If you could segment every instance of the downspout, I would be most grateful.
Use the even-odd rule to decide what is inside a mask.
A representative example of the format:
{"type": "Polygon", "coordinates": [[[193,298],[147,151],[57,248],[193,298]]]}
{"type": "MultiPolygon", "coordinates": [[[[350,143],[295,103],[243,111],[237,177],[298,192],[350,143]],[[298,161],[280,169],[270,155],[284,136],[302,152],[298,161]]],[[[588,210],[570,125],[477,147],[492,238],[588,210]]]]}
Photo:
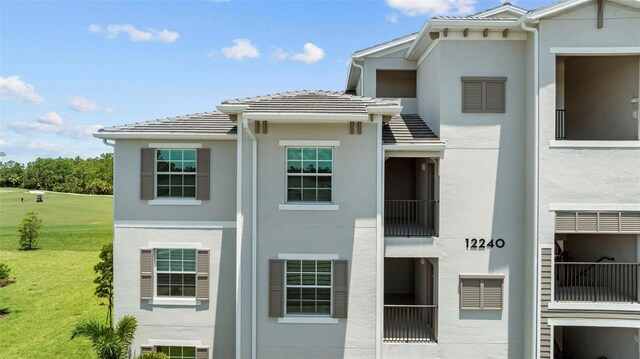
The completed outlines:
{"type": "Polygon", "coordinates": [[[538,263],[539,259],[538,253],[539,251],[539,226],[538,222],[539,212],[539,33],[537,28],[527,26],[526,21],[526,17],[523,17],[520,25],[523,30],[533,33],[534,41],[534,177],[534,185],[533,189],[534,205],[533,221],[534,249],[534,260],[533,265],[534,281],[533,302],[534,306],[533,317],[533,338],[534,340],[532,348],[533,352],[531,358],[537,358],[538,352],[539,340],[538,331],[540,310],[538,301],[539,281],[538,263]]]}
{"type": "Polygon", "coordinates": [[[257,336],[256,319],[257,313],[256,309],[257,305],[257,268],[256,264],[257,260],[257,179],[257,141],[255,136],[251,131],[248,124],[248,119],[244,118],[242,121],[242,126],[252,140],[252,209],[251,220],[252,236],[251,241],[252,249],[251,272],[252,270],[251,283],[252,287],[251,308],[251,358],[256,359],[257,336]]]}
{"type": "Polygon", "coordinates": [[[358,64],[354,61],[356,61],[355,57],[352,61],[352,65],[360,69],[360,87],[361,89],[360,96],[364,96],[364,69],[363,65],[358,64]]]}
{"type": "Polygon", "coordinates": [[[111,147],[115,147],[115,143],[109,143],[107,139],[101,139],[103,140],[103,144],[104,144],[111,147]]]}
{"type": "Polygon", "coordinates": [[[241,326],[242,314],[241,289],[242,259],[243,225],[244,220],[242,210],[242,197],[243,193],[242,188],[243,183],[242,179],[243,151],[243,143],[242,134],[243,132],[240,128],[239,123],[237,123],[237,151],[236,198],[236,259],[235,304],[236,308],[235,319],[236,326],[235,341],[235,359],[241,359],[241,341],[242,335],[241,326]]]}
{"type": "Polygon", "coordinates": [[[377,176],[376,187],[377,198],[376,205],[376,232],[377,264],[376,268],[377,278],[376,305],[376,338],[375,355],[376,359],[381,359],[381,347],[383,339],[382,334],[383,330],[384,302],[384,248],[383,223],[382,219],[383,213],[383,203],[384,189],[383,185],[384,177],[384,171],[383,167],[384,161],[382,141],[382,135],[383,119],[381,115],[374,115],[374,121],[376,125],[376,159],[377,163],[376,170],[376,178],[377,176]]]}

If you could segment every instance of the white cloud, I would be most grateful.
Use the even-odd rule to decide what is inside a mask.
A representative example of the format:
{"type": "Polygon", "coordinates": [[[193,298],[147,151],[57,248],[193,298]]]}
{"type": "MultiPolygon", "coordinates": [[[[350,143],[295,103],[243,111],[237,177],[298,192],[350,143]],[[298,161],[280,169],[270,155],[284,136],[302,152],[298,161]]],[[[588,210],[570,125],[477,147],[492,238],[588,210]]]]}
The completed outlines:
{"type": "Polygon", "coordinates": [[[130,24],[113,24],[103,27],[97,24],[90,24],[87,29],[90,33],[102,33],[108,38],[117,38],[119,34],[123,33],[128,34],[131,41],[138,42],[144,42],[148,41],[157,42],[174,43],[179,37],[179,33],[165,29],[159,30],[152,28],[148,28],[141,30],[130,24]]]}
{"type": "Polygon", "coordinates": [[[62,119],[57,113],[53,112],[50,112],[38,118],[38,122],[42,124],[53,125],[60,125],[64,124],[62,119]]]}
{"type": "Polygon", "coordinates": [[[303,52],[299,53],[292,54],[287,52],[280,48],[275,48],[275,50],[271,53],[271,57],[276,61],[291,60],[304,62],[308,64],[312,64],[322,60],[325,56],[324,50],[312,43],[306,43],[303,47],[303,52]]]}
{"type": "Polygon", "coordinates": [[[33,86],[21,80],[19,76],[0,77],[0,99],[7,99],[16,98],[36,104],[40,104],[44,103],[43,97],[37,94],[34,90],[33,86]]]}
{"type": "Polygon", "coordinates": [[[291,59],[296,61],[300,61],[304,62],[308,64],[312,64],[317,62],[323,59],[325,55],[324,50],[312,43],[307,43],[303,46],[304,52],[291,55],[291,59]]]}
{"type": "Polygon", "coordinates": [[[7,144],[5,140],[4,142],[4,140],[0,138],[0,146],[5,146],[7,144]]]}
{"type": "Polygon", "coordinates": [[[8,125],[15,131],[19,133],[28,132],[33,132],[31,131],[46,133],[57,133],[60,129],[56,126],[49,124],[37,122],[14,122],[8,125]]]}
{"type": "Polygon", "coordinates": [[[68,137],[81,138],[90,138],[96,131],[105,126],[94,124],[96,125],[69,126],[66,126],[61,129],[60,134],[64,135],[68,137]]]}
{"type": "Polygon", "coordinates": [[[56,154],[73,152],[69,148],[63,145],[51,143],[43,142],[30,142],[25,145],[29,149],[41,153],[56,153],[56,154]]]}
{"type": "Polygon", "coordinates": [[[477,0],[387,0],[387,5],[408,16],[429,15],[465,15],[473,12],[477,0]]]}
{"type": "Polygon", "coordinates": [[[70,97],[67,103],[67,107],[72,110],[79,112],[112,112],[112,109],[108,108],[102,108],[94,101],[81,97],[70,97]]]}
{"type": "Polygon", "coordinates": [[[260,56],[258,48],[254,45],[247,39],[233,39],[234,45],[230,47],[225,47],[221,49],[222,55],[228,58],[239,60],[246,58],[256,58],[260,56]]]}
{"type": "Polygon", "coordinates": [[[390,13],[386,16],[387,21],[388,21],[395,24],[396,23],[398,22],[398,18],[399,18],[398,14],[394,12],[390,13]]]}

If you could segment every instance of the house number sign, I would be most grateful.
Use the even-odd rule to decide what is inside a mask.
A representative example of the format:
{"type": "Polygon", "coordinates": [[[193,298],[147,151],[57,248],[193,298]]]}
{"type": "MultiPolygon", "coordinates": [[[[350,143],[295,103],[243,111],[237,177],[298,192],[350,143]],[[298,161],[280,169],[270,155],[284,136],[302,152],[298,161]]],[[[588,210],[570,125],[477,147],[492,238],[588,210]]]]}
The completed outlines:
{"type": "Polygon", "coordinates": [[[487,242],[486,240],[482,238],[478,239],[474,238],[468,239],[470,238],[465,238],[466,248],[469,249],[481,249],[497,247],[498,248],[502,248],[505,246],[505,242],[502,238],[495,239],[497,240],[492,239],[487,242]]]}

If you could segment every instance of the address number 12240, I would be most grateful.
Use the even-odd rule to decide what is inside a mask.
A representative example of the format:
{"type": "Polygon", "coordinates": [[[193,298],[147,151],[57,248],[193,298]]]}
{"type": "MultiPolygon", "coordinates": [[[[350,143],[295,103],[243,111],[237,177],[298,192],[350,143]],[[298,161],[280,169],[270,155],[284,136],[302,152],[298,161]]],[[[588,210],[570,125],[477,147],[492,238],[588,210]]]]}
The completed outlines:
{"type": "Polygon", "coordinates": [[[486,240],[482,238],[478,239],[474,238],[470,239],[465,237],[466,248],[476,249],[493,248],[493,247],[502,248],[505,246],[505,241],[500,238],[495,240],[493,239],[487,242],[486,240]]]}

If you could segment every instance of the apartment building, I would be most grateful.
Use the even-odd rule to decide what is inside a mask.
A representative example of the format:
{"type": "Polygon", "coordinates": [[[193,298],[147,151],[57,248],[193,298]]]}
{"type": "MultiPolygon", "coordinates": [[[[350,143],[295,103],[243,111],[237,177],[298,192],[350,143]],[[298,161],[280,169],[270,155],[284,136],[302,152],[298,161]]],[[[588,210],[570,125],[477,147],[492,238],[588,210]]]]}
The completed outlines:
{"type": "Polygon", "coordinates": [[[224,101],[214,111],[102,129],[95,136],[115,146],[114,191],[115,317],[133,313],[140,323],[132,354],[160,350],[175,358],[600,358],[640,358],[640,127],[638,119],[640,87],[640,2],[633,0],[569,0],[531,11],[507,4],[466,17],[433,17],[416,33],[353,53],[344,92],[298,91],[224,101]]]}

